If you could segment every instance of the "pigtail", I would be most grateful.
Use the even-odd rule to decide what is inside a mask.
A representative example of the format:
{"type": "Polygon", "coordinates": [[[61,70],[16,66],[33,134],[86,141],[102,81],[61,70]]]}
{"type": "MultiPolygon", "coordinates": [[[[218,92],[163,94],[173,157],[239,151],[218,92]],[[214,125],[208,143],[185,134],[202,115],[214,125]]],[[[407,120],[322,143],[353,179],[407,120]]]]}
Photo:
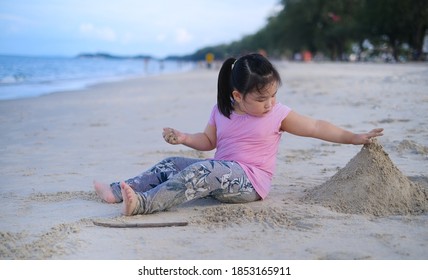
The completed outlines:
{"type": "Polygon", "coordinates": [[[231,80],[232,70],[232,66],[236,60],[235,58],[228,58],[223,64],[219,72],[218,78],[217,97],[217,105],[220,112],[225,116],[229,118],[233,110],[232,97],[232,93],[234,89],[231,80]]]}

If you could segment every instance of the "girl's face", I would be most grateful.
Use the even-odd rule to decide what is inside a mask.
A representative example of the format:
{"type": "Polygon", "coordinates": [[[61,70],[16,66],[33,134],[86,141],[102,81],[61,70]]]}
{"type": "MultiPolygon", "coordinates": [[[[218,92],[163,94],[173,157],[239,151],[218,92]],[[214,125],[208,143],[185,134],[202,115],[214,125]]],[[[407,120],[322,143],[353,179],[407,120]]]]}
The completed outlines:
{"type": "Polygon", "coordinates": [[[276,96],[278,88],[278,82],[273,82],[265,87],[260,91],[254,91],[247,94],[244,99],[242,94],[235,90],[232,94],[235,100],[234,111],[239,114],[248,114],[254,116],[261,117],[265,115],[270,112],[276,103],[276,96]]]}

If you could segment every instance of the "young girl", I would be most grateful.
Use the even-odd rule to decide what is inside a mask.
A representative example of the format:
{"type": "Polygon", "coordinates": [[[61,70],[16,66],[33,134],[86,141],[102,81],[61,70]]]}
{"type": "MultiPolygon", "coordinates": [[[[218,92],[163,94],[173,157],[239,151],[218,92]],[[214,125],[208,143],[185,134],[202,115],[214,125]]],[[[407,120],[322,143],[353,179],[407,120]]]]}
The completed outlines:
{"type": "Polygon", "coordinates": [[[94,182],[95,191],[105,201],[111,203],[124,202],[123,214],[128,215],[146,214],[164,210],[191,200],[209,195],[223,202],[232,203],[244,203],[263,199],[268,195],[275,170],[276,156],[282,132],[287,132],[295,135],[316,138],[331,142],[347,144],[368,144],[373,137],[381,136],[383,129],[378,128],[363,134],[355,134],[322,120],[317,120],[301,115],[282,104],[276,102],[277,89],[281,84],[280,74],[264,56],[257,54],[248,54],[237,59],[229,58],[223,64],[219,73],[217,103],[213,108],[207,126],[203,132],[194,134],[184,133],[172,128],[164,128],[163,135],[165,141],[171,144],[182,144],[200,151],[216,150],[214,158],[205,160],[179,157],[166,158],[138,176],[119,183],[105,184],[94,182]]]}

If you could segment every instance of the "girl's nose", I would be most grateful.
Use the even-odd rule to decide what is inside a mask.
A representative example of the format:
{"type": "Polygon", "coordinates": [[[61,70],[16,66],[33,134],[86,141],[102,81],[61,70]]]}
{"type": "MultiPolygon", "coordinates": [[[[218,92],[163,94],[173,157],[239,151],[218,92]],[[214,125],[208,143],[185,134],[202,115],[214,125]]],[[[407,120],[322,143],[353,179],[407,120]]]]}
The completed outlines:
{"type": "Polygon", "coordinates": [[[275,99],[273,99],[269,100],[269,101],[265,103],[265,108],[268,109],[274,106],[275,104],[275,99]]]}

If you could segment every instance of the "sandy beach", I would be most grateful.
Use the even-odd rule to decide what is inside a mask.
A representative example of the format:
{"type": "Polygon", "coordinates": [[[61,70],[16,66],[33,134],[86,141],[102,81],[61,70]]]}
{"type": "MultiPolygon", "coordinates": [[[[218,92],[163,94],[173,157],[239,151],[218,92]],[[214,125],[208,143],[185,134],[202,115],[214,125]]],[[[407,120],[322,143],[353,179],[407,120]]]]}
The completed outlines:
{"type": "Polygon", "coordinates": [[[338,260],[428,260],[428,64],[365,64],[276,62],[284,83],[278,93],[278,101],[303,114],[326,120],[355,132],[365,132],[377,127],[385,128],[385,135],[379,138],[375,148],[336,144],[284,134],[281,143],[272,190],[266,200],[247,204],[222,204],[210,198],[194,201],[168,211],[145,216],[125,217],[121,215],[122,204],[104,204],[95,194],[92,184],[94,179],[108,183],[133,177],[167,156],[209,157],[213,152],[197,152],[183,146],[173,146],[164,142],[161,135],[163,127],[173,127],[186,132],[203,131],[216,100],[217,69],[201,69],[191,72],[148,77],[94,86],[80,91],[58,93],[36,98],[0,102],[0,175],[2,183],[0,189],[0,259],[5,260],[338,260]],[[188,222],[186,226],[154,228],[113,228],[94,225],[95,220],[130,224],[168,222],[188,222]],[[330,179],[339,173],[340,181],[330,179]]]}

